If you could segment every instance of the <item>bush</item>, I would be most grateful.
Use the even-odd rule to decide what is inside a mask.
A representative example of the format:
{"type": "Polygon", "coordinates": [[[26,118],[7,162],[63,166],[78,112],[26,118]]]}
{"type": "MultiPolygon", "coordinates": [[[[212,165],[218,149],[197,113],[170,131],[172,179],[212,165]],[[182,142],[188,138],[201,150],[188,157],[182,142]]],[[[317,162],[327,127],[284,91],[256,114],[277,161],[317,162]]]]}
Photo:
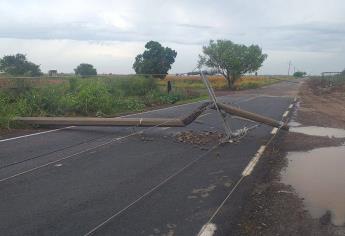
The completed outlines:
{"type": "Polygon", "coordinates": [[[164,88],[161,92],[157,85],[157,81],[151,77],[134,76],[136,77],[118,78],[72,78],[63,83],[46,85],[41,85],[37,88],[22,86],[27,88],[14,93],[9,90],[5,92],[0,92],[0,128],[9,128],[11,119],[15,116],[101,116],[105,115],[108,116],[131,111],[141,111],[146,107],[165,104],[172,104],[185,99],[200,97],[200,93],[190,89],[185,90],[176,88],[173,93],[167,94],[164,88]]]}
{"type": "Polygon", "coordinates": [[[145,108],[145,104],[141,99],[129,98],[127,99],[119,98],[113,101],[113,111],[112,111],[115,115],[115,113],[119,113],[131,111],[140,111],[144,109],[145,108]]]}
{"type": "Polygon", "coordinates": [[[58,85],[50,85],[40,88],[36,88],[32,89],[20,97],[22,104],[26,104],[27,108],[26,109],[29,114],[27,115],[41,115],[39,116],[46,115],[50,116],[53,115],[63,115],[65,111],[64,105],[62,101],[65,95],[65,90],[64,86],[58,85]]]}
{"type": "Polygon", "coordinates": [[[13,111],[11,111],[10,107],[10,102],[9,98],[6,94],[0,93],[0,127],[4,127],[9,128],[9,122],[12,116],[14,116],[13,111]]]}
{"type": "Polygon", "coordinates": [[[105,113],[110,113],[112,110],[112,97],[108,91],[105,85],[105,84],[98,82],[94,83],[89,83],[82,86],[76,96],[76,111],[79,113],[86,115],[92,113],[98,113],[96,112],[105,113]]]}
{"type": "Polygon", "coordinates": [[[124,96],[143,96],[150,92],[155,90],[157,89],[157,85],[155,82],[154,78],[150,76],[146,77],[134,77],[126,79],[121,79],[119,88],[122,92],[124,96]]]}

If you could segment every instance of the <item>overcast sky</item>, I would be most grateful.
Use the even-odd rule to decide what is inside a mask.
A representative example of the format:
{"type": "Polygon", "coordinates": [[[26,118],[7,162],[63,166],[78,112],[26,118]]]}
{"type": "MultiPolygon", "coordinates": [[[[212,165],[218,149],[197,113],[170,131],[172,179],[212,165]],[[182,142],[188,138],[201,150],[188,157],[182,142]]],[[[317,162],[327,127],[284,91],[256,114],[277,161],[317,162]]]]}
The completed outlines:
{"type": "Polygon", "coordinates": [[[241,44],[257,44],[269,55],[259,73],[266,74],[286,74],[289,61],[298,69],[317,75],[323,71],[339,71],[345,68],[345,0],[339,0],[189,0],[160,0],[123,0],[119,1],[95,0],[61,0],[57,1],[41,0],[0,0],[0,57],[10,54],[23,53],[32,61],[41,65],[42,70],[56,69],[61,72],[71,72],[81,62],[94,64],[99,73],[133,73],[132,66],[135,56],[143,51],[145,43],[151,39],[176,50],[178,54],[171,72],[186,72],[194,69],[202,47],[211,39],[228,39],[241,44]]]}

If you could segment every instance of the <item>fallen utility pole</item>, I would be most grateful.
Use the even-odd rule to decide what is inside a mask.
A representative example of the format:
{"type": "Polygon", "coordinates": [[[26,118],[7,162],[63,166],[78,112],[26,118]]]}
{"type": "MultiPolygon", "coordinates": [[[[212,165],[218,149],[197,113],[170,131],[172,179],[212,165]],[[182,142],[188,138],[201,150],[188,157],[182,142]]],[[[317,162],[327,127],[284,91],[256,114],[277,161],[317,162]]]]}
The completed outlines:
{"type": "Polygon", "coordinates": [[[230,105],[226,105],[222,103],[217,103],[218,107],[225,112],[231,115],[233,115],[247,119],[260,123],[262,123],[273,127],[280,128],[284,130],[289,130],[289,126],[283,123],[284,122],[277,121],[271,118],[254,113],[240,109],[230,105]]]}
{"type": "Polygon", "coordinates": [[[201,77],[208,91],[211,101],[204,103],[188,115],[177,118],[139,118],[117,117],[113,118],[79,117],[17,117],[13,120],[15,121],[33,125],[65,125],[69,126],[73,125],[80,126],[126,126],[149,127],[157,126],[164,127],[183,127],[188,125],[198,118],[207,108],[212,108],[218,111],[223,121],[226,134],[228,139],[236,138],[241,134],[245,134],[249,129],[245,127],[245,128],[232,132],[225,118],[221,112],[221,110],[226,113],[275,127],[280,128],[287,131],[289,128],[286,124],[264,116],[247,111],[228,105],[218,102],[214,91],[206,76],[200,71],[201,77]]]}
{"type": "MultiPolygon", "coordinates": [[[[13,120],[27,124],[36,125],[65,125],[88,126],[128,126],[149,127],[153,126],[170,127],[183,127],[188,125],[194,121],[199,116],[209,107],[215,109],[214,105],[209,102],[205,102],[191,113],[183,117],[177,118],[136,118],[118,117],[114,118],[78,117],[17,117],[13,120]]],[[[237,108],[232,106],[217,102],[219,109],[229,114],[251,120],[260,123],[279,128],[281,127],[284,131],[290,129],[287,125],[273,119],[254,113],[237,108]]]]}

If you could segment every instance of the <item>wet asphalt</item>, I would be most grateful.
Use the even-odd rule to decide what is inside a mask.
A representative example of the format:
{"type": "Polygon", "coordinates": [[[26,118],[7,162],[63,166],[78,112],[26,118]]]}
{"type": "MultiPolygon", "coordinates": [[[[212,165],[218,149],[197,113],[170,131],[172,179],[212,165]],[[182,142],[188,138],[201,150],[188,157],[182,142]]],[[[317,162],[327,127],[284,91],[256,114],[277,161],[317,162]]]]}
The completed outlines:
{"type": "MultiPolygon", "coordinates": [[[[183,128],[91,127],[76,127],[24,138],[0,142],[0,235],[188,235],[197,235],[201,229],[241,177],[242,172],[261,145],[265,144],[271,136],[272,127],[262,125],[252,131],[238,143],[218,145],[216,141],[203,147],[179,142],[174,138],[177,133],[190,130],[197,131],[214,131],[223,132],[222,123],[216,111],[207,109],[204,115],[188,126],[183,128]]],[[[233,104],[241,108],[280,120],[282,115],[293,101],[293,97],[283,96],[267,96],[258,90],[247,94],[221,97],[221,101],[233,104]]],[[[217,226],[216,235],[230,235],[241,207],[246,203],[251,186],[249,175],[236,190],[212,222],[217,226]]],[[[194,103],[135,115],[139,117],[176,117],[190,112],[201,103],[194,103]]],[[[229,119],[232,130],[254,123],[237,119],[229,119]]],[[[278,86],[289,89],[293,86],[284,82],[272,87],[278,86]]]]}

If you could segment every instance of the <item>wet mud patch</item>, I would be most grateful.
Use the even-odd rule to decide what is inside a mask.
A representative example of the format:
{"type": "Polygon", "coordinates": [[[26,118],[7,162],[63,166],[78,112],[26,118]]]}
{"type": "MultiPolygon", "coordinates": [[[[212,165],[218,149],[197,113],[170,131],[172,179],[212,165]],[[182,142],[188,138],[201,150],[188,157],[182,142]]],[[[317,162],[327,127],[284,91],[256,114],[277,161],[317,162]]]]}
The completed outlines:
{"type": "Polygon", "coordinates": [[[326,89],[316,81],[310,80],[302,86],[299,92],[300,100],[300,108],[298,111],[297,122],[308,125],[329,127],[345,129],[345,84],[339,86],[326,89]]]}
{"type": "Polygon", "coordinates": [[[289,132],[284,138],[284,143],[282,144],[282,148],[286,151],[307,151],[316,148],[322,147],[337,146],[341,145],[345,142],[345,138],[331,138],[319,136],[313,136],[300,133],[289,132]]]}

